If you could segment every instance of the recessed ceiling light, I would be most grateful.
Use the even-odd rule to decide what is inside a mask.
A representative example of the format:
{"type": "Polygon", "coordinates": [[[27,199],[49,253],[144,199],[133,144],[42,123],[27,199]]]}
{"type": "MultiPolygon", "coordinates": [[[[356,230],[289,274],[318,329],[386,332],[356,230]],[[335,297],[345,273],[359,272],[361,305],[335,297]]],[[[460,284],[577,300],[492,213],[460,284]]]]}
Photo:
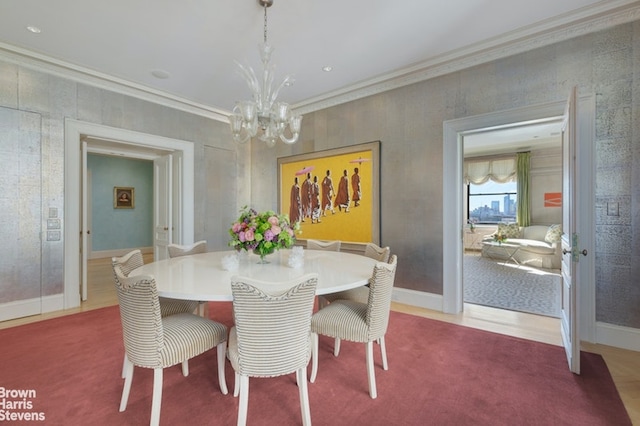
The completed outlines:
{"type": "Polygon", "coordinates": [[[26,26],[27,30],[35,34],[37,34],[41,33],[41,29],[35,26],[26,26]]]}
{"type": "Polygon", "coordinates": [[[156,69],[151,71],[151,74],[155,77],[159,79],[167,79],[171,77],[171,74],[168,72],[164,70],[158,69],[156,69]]]}
{"type": "Polygon", "coordinates": [[[321,68],[323,69],[322,70],[326,72],[328,72],[332,71],[333,67],[332,69],[332,66],[325,66],[321,68]]]}

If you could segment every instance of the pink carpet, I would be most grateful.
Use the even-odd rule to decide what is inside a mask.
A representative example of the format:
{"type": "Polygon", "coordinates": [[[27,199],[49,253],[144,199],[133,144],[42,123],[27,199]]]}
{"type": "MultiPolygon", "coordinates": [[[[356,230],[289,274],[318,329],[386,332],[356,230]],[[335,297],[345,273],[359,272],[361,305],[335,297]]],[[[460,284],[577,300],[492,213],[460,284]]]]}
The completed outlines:
{"type": "MultiPolygon", "coordinates": [[[[317,425],[627,425],[631,423],[601,355],[582,353],[582,374],[578,376],[569,373],[562,348],[481,331],[399,313],[392,313],[386,340],[390,370],[383,372],[377,345],[375,349],[378,399],[369,398],[363,345],[343,341],[340,357],[332,357],[332,339],[321,338],[318,380],[309,386],[312,421],[317,425]]],[[[123,353],[118,307],[111,307],[0,331],[0,391],[5,393],[4,405],[0,405],[0,424],[11,415],[42,414],[44,422],[6,422],[12,424],[83,425],[144,425],[150,421],[152,371],[136,367],[128,408],[123,414],[118,411],[123,382],[120,376],[123,353]],[[8,395],[8,389],[28,391],[22,398],[8,395]]],[[[165,370],[161,419],[162,425],[232,425],[236,422],[238,399],[220,394],[215,369],[215,350],[190,360],[190,377],[182,377],[179,366],[165,370]]],[[[249,425],[296,425],[301,421],[295,377],[291,375],[273,379],[250,379],[249,425]]],[[[231,303],[211,303],[210,316],[231,326],[231,303]]],[[[233,370],[227,362],[226,378],[229,388],[233,389],[233,370]]]]}

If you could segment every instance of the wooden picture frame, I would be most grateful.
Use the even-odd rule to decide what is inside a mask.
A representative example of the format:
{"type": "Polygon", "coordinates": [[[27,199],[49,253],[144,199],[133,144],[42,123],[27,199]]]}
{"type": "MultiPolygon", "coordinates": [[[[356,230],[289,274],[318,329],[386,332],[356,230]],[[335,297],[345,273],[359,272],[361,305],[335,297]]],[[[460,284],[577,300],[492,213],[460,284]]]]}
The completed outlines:
{"type": "Polygon", "coordinates": [[[343,242],[363,243],[372,242],[380,245],[380,140],[362,144],[311,153],[278,158],[278,205],[280,213],[288,214],[292,222],[299,221],[301,233],[297,236],[299,240],[313,239],[328,240],[339,240],[343,242]],[[333,192],[331,199],[331,208],[327,208],[327,200],[325,196],[328,185],[324,183],[327,176],[332,180],[333,192]],[[346,177],[348,192],[348,201],[343,197],[344,185],[341,194],[340,183],[346,177]],[[308,203],[302,193],[311,187],[307,193],[313,192],[315,186],[315,195],[310,195],[308,203]],[[354,190],[354,181],[359,184],[360,191],[354,190]],[[299,202],[294,198],[297,191],[301,194],[299,202]]]}
{"type": "Polygon", "coordinates": [[[135,206],[135,195],[133,187],[114,187],[113,199],[114,205],[114,209],[133,209],[135,206]]]}

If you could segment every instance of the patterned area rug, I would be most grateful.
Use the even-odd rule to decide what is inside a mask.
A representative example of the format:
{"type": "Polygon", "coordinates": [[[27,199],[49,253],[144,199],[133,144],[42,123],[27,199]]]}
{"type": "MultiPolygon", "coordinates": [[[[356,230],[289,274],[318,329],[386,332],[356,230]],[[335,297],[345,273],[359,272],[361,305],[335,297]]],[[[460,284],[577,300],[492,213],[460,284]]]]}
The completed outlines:
{"type": "Polygon", "coordinates": [[[465,255],[463,270],[464,284],[464,302],[523,312],[555,317],[560,318],[561,302],[561,282],[559,270],[540,269],[492,260],[476,255],[465,255]]]}

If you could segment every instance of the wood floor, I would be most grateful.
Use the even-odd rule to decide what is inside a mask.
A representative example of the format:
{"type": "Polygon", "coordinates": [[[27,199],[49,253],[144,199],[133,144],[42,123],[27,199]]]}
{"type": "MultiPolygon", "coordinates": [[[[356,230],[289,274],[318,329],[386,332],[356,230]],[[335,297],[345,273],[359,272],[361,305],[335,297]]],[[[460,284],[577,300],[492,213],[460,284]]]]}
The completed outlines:
{"type": "MultiPolygon", "coordinates": [[[[475,305],[465,304],[463,314],[452,315],[393,302],[392,309],[396,311],[488,331],[560,346],[561,342],[559,319],[496,309],[475,305]]],[[[582,350],[602,355],[610,371],[619,393],[633,424],[640,426],[640,352],[625,350],[602,345],[583,343],[582,350]]],[[[84,311],[110,306],[118,304],[113,282],[113,275],[109,259],[89,260],[88,271],[88,300],[82,303],[81,307],[13,320],[0,322],[0,329],[7,328],[84,311]]],[[[152,261],[151,255],[145,255],[145,263],[152,261]]]]}

